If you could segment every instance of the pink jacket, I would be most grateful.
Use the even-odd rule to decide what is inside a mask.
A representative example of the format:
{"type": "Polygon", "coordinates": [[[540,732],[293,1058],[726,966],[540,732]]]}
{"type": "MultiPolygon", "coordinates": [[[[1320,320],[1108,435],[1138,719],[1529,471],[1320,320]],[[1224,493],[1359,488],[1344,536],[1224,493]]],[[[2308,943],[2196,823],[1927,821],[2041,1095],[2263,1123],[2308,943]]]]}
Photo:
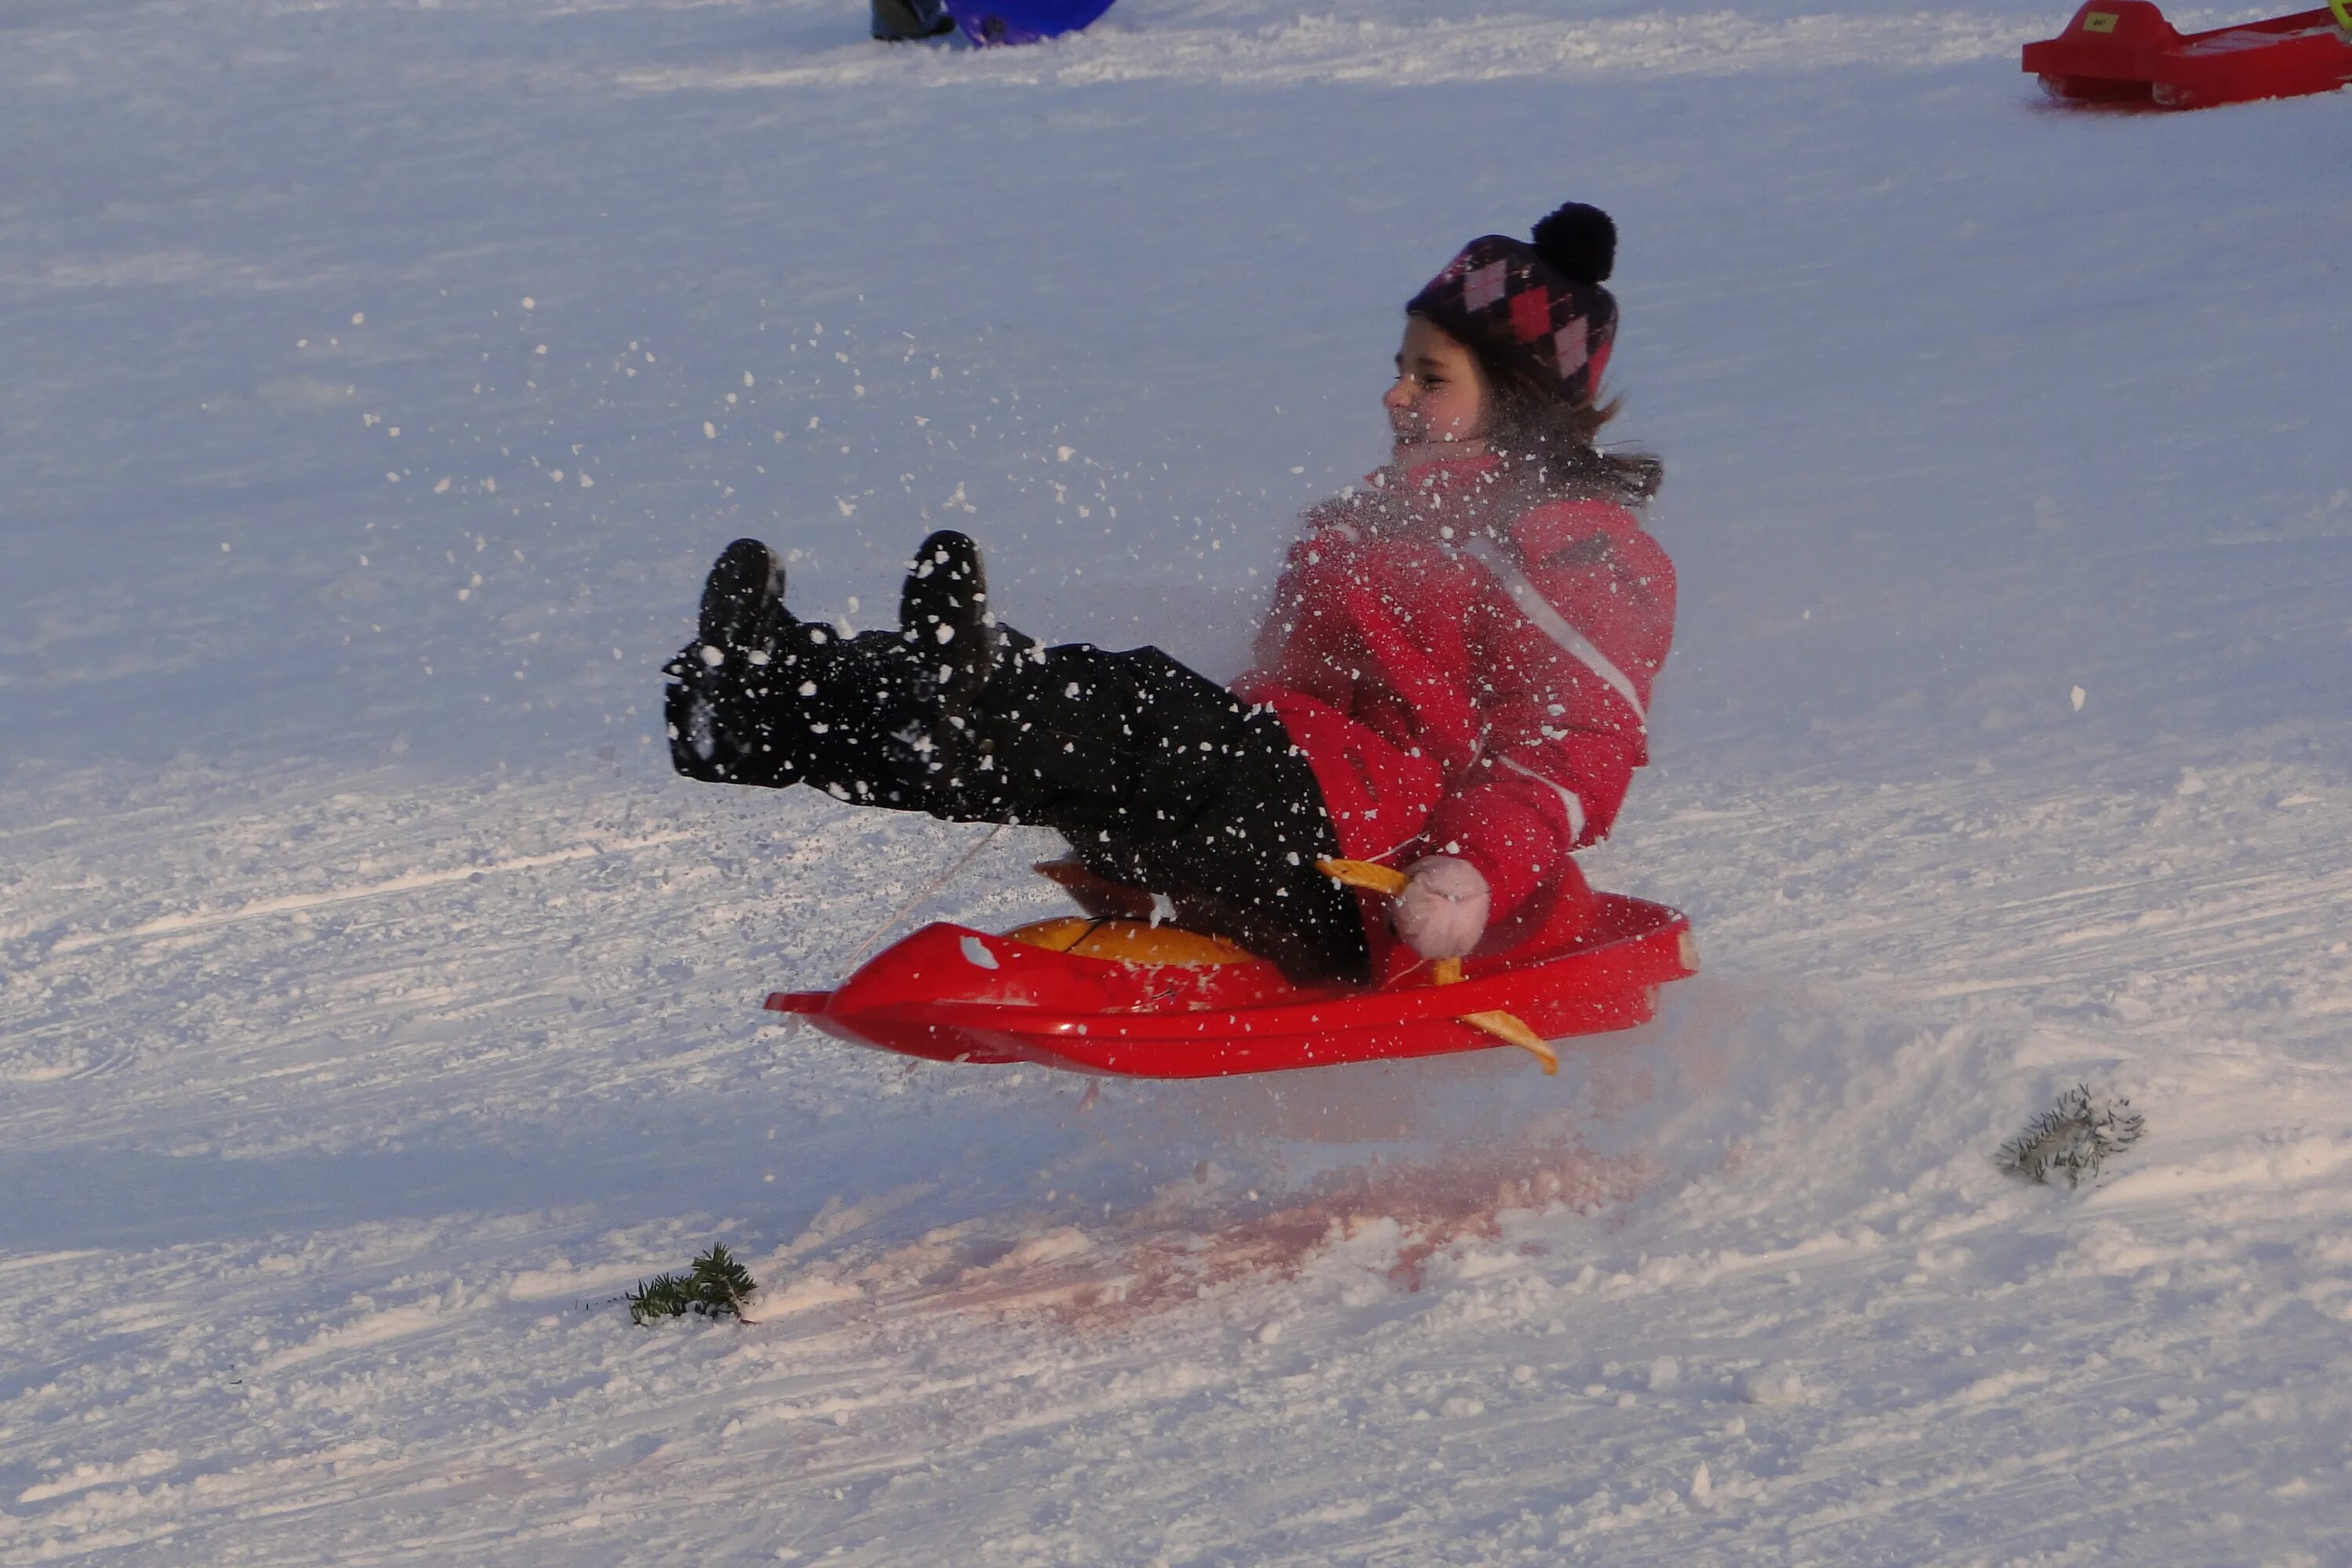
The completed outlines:
{"type": "Polygon", "coordinates": [[[1610,501],[1548,500],[1515,506],[1496,459],[1474,457],[1437,460],[1309,511],[1307,533],[1292,547],[1240,696],[1273,706],[1314,768],[1346,856],[1402,866],[1427,853],[1456,854],[1478,868],[1491,888],[1490,934],[1481,952],[1507,951],[1545,921],[1559,892],[1583,890],[1570,855],[1609,832],[1635,768],[1647,762],[1645,718],[1653,682],[1670,648],[1675,588],[1673,563],[1629,510],[1610,501]]]}

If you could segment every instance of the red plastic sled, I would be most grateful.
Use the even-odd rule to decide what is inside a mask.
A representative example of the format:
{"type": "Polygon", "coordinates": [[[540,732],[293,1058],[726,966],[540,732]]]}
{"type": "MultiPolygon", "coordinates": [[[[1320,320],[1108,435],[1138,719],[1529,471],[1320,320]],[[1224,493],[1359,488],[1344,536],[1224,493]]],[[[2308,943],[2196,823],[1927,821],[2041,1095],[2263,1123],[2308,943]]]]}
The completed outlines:
{"type": "Polygon", "coordinates": [[[2026,45],[2021,64],[2053,97],[2065,100],[2189,109],[2333,91],[2352,81],[2352,0],[2334,0],[2329,7],[2187,36],[2179,34],[2149,0],[2089,0],[2058,37],[2026,45]]]}
{"type": "Polygon", "coordinates": [[[1629,1028],[1654,1016],[1658,986],[1696,972],[1696,952],[1686,919],[1675,910],[1633,898],[1600,893],[1595,914],[1574,942],[1538,955],[1465,962],[1459,982],[1436,985],[1425,966],[1370,990],[1296,985],[1270,964],[1215,939],[1123,920],[1062,918],[997,936],[943,922],[928,925],[883,952],[835,991],[771,994],[766,1008],[801,1016],[839,1038],[940,1062],[1025,1063],[1096,1074],[1156,1078],[1205,1078],[1465,1051],[1515,1043],[1548,1058],[1544,1040],[1629,1028]],[[1497,1026],[1496,1020],[1532,1030],[1533,1039],[1497,1026]]]}

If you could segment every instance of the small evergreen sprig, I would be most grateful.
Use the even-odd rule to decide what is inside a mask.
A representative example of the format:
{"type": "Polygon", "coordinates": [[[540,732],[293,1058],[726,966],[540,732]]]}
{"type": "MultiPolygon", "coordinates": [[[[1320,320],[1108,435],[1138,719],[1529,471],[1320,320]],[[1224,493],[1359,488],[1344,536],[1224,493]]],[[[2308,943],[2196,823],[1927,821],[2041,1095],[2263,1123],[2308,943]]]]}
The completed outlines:
{"type": "Polygon", "coordinates": [[[656,1319],[692,1314],[709,1318],[730,1317],[742,1321],[742,1308],[758,1289],[752,1276],[722,1245],[714,1243],[708,1251],[695,1258],[688,1273],[661,1273],[625,1295],[633,1324],[643,1325],[656,1319]]]}
{"type": "Polygon", "coordinates": [[[2019,1134],[2001,1144],[1996,1159],[2001,1168],[2035,1183],[2046,1180],[2053,1172],[2063,1173],[2071,1188],[2095,1178],[2106,1160],[2136,1144],[2145,1131],[2143,1115],[2130,1110],[2127,1098],[2095,1095],[2087,1083],[2080,1083],[2062,1094],[2053,1109],[2035,1117],[2019,1134]]]}

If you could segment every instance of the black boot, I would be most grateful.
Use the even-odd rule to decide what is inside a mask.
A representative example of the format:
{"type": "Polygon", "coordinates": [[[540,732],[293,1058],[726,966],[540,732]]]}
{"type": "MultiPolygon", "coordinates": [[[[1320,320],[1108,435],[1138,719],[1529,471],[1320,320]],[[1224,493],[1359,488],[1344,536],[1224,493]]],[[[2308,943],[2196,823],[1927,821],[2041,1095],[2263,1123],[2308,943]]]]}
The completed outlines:
{"type": "Polygon", "coordinates": [[[783,584],[782,564],[763,542],[750,538],[736,540],[722,552],[707,575],[698,610],[697,638],[664,667],[672,680],[666,691],[665,710],[674,767],[681,773],[705,782],[735,782],[757,758],[746,740],[752,722],[746,700],[762,682],[761,670],[770,662],[783,584]]]}
{"type": "Polygon", "coordinates": [[[719,556],[705,583],[698,638],[670,663],[669,713],[674,764],[697,779],[780,787],[803,781],[840,796],[962,818],[985,808],[965,798],[965,776],[978,754],[974,715],[1003,641],[992,623],[979,547],[961,531],[939,531],[925,540],[909,564],[900,595],[899,631],[844,637],[821,625],[797,622],[782,606],[783,574],[772,552],[756,540],[739,540],[719,556]]]}
{"type": "Polygon", "coordinates": [[[982,563],[977,543],[959,531],[940,530],[925,538],[909,564],[900,593],[899,618],[902,638],[940,665],[940,682],[954,687],[954,703],[966,704],[985,678],[996,641],[982,563]]]}
{"type": "Polygon", "coordinates": [[[918,809],[935,808],[929,781],[942,773],[929,736],[940,727],[944,684],[899,635],[877,631],[846,637],[829,626],[796,621],[783,606],[784,573],[772,552],[757,540],[738,540],[720,554],[705,581],[697,637],[664,668],[673,679],[665,698],[674,767],[696,780],[780,788],[805,781],[841,798],[918,809]]]}
{"type": "Polygon", "coordinates": [[[929,671],[937,687],[939,711],[931,723],[929,771],[942,784],[961,780],[976,756],[975,706],[998,658],[1003,640],[991,610],[980,549],[969,536],[953,530],[939,530],[925,539],[911,562],[900,593],[899,632],[911,655],[929,671]]]}
{"type": "Polygon", "coordinates": [[[940,36],[953,30],[955,23],[940,0],[871,0],[871,36],[877,41],[913,41],[940,36]]]}
{"type": "Polygon", "coordinates": [[[720,554],[707,576],[698,608],[698,632],[703,646],[722,649],[749,649],[766,647],[772,620],[782,602],[784,582],[783,565],[772,551],[761,541],[745,537],[730,543],[720,554]]]}
{"type": "Polygon", "coordinates": [[[958,820],[947,750],[936,739],[946,730],[943,684],[936,664],[925,659],[900,634],[871,630],[845,639],[823,626],[795,626],[779,647],[772,697],[761,705],[761,745],[788,758],[800,779],[841,799],[911,810],[958,820]]]}

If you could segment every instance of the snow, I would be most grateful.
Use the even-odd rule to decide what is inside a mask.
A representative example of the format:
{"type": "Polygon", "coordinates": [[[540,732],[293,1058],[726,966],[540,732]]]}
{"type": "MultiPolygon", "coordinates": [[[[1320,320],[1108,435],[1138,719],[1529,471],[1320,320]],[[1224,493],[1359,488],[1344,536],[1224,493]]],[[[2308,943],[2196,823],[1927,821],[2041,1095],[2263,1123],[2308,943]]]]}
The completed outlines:
{"type": "Polygon", "coordinates": [[[2336,97],[2164,118],[2066,115],[2039,102],[2014,54],[2063,17],[2018,0],[1937,8],[1623,0],[1506,10],[1387,0],[1305,16],[1257,0],[1125,0],[1087,37],[1003,54],[868,46],[850,1],[31,4],[0,29],[0,1563],[2311,1563],[2352,1555],[2352,1047],[2351,501],[2340,442],[2352,206],[2336,97]],[[1511,1052],[1230,1083],[1133,1084],[895,1062],[762,1017],[761,994],[833,981],[900,910],[1000,926],[1059,907],[1017,831],[923,894],[983,830],[677,781],[658,746],[658,679],[715,550],[748,531],[784,548],[803,614],[870,626],[915,538],[951,516],[983,538],[1009,620],[1234,669],[1296,509],[1370,467],[1399,304],[1463,240],[1578,195],[1623,224],[1621,432],[1668,462],[1656,527],[1683,571],[1684,612],[1644,774],[1593,879],[1688,910],[1707,966],[1646,1030],[1570,1052],[1552,1080],[1511,1052]],[[2081,1192],[2003,1176],[1994,1149],[2075,1082],[2129,1097],[2148,1132],[2081,1192]],[[630,1326],[618,1294],[721,1240],[766,1284],[753,1324],[630,1326]]]}

